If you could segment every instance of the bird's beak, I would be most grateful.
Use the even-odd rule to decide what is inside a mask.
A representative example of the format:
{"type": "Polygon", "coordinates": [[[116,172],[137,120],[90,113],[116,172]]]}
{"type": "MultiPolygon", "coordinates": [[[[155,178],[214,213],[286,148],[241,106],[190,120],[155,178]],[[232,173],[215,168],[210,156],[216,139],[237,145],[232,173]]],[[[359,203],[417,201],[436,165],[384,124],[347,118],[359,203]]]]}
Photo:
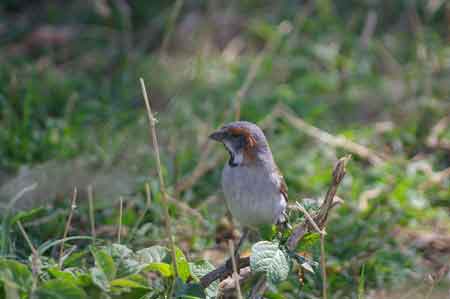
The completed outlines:
{"type": "Polygon", "coordinates": [[[209,138],[213,140],[221,142],[223,139],[225,134],[224,133],[222,130],[217,130],[219,131],[216,131],[209,135],[209,138]]]}

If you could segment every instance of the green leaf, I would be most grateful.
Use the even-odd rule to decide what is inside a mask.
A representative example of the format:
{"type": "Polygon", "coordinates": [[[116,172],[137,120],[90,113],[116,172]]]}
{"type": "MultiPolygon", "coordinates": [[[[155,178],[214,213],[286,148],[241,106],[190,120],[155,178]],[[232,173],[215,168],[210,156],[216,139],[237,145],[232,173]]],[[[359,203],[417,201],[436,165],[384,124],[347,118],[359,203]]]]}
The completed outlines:
{"type": "Polygon", "coordinates": [[[126,246],[122,244],[114,243],[107,247],[106,246],[106,251],[114,258],[126,259],[131,257],[133,255],[133,251],[129,248],[126,246]]]}
{"type": "MultiPolygon", "coordinates": [[[[215,269],[215,268],[212,264],[207,261],[200,261],[193,263],[189,263],[191,273],[193,277],[196,282],[199,282],[201,277],[202,277],[211,271],[215,269]]],[[[206,298],[216,298],[218,290],[219,283],[220,282],[216,280],[208,286],[209,287],[205,289],[205,292],[206,298]]]]}
{"type": "Polygon", "coordinates": [[[361,272],[358,287],[358,299],[364,299],[365,297],[365,265],[364,263],[361,269],[361,272]]]}
{"type": "Polygon", "coordinates": [[[106,275],[100,268],[94,267],[90,269],[91,278],[94,284],[104,291],[107,292],[110,290],[110,284],[108,279],[106,275]]]}
{"type": "Polygon", "coordinates": [[[93,237],[85,236],[71,236],[73,237],[68,237],[64,239],[52,240],[54,241],[50,240],[45,242],[38,247],[37,250],[40,255],[43,255],[46,251],[55,246],[58,245],[64,241],[65,242],[71,241],[74,240],[93,240],[93,237]]]}
{"type": "Polygon", "coordinates": [[[44,215],[46,211],[44,208],[40,207],[39,208],[31,209],[32,210],[18,212],[11,220],[11,224],[13,224],[20,220],[23,223],[27,222],[42,216],[44,215]]]}
{"type": "Polygon", "coordinates": [[[167,248],[162,246],[157,245],[151,247],[142,249],[136,252],[136,260],[141,264],[148,264],[152,263],[157,262],[157,263],[162,262],[168,257],[169,252],[167,248]]]}
{"type": "Polygon", "coordinates": [[[115,278],[116,274],[116,267],[113,258],[104,250],[98,250],[91,248],[91,251],[94,257],[96,267],[97,267],[103,271],[109,281],[113,280],[115,278]]]}
{"type": "Polygon", "coordinates": [[[190,271],[189,264],[185,256],[182,251],[178,248],[176,248],[176,262],[178,270],[178,274],[181,279],[185,283],[190,276],[190,271]]]}
{"type": "Polygon", "coordinates": [[[119,278],[121,279],[116,279],[112,281],[110,283],[112,287],[116,287],[133,288],[143,288],[147,289],[149,288],[133,280],[128,279],[124,278],[119,278]]]}
{"type": "Polygon", "coordinates": [[[33,280],[32,275],[27,266],[24,265],[14,260],[0,259],[0,280],[4,283],[5,287],[15,287],[20,290],[25,292],[30,289],[33,280]]]}
{"type": "Polygon", "coordinates": [[[55,267],[51,268],[50,268],[47,270],[53,278],[55,278],[59,280],[63,280],[70,281],[74,283],[76,282],[76,278],[73,273],[59,270],[59,268],[55,267]]]}
{"type": "Polygon", "coordinates": [[[299,242],[298,247],[297,245],[296,251],[306,251],[311,247],[317,242],[320,240],[320,234],[316,232],[312,233],[307,233],[305,236],[302,240],[302,242],[299,242]]]}
{"type": "Polygon", "coordinates": [[[37,290],[36,294],[36,298],[41,299],[87,299],[87,295],[82,289],[71,283],[67,281],[59,280],[51,280],[46,282],[37,290]]]}
{"type": "Polygon", "coordinates": [[[276,234],[276,226],[271,224],[267,225],[261,225],[259,228],[260,233],[262,237],[262,239],[270,241],[273,239],[276,234]]]}
{"type": "Polygon", "coordinates": [[[165,263],[160,263],[154,262],[156,263],[151,263],[145,266],[143,269],[145,271],[159,272],[163,277],[169,277],[173,275],[172,265],[165,263]]]}
{"type": "Polygon", "coordinates": [[[288,255],[283,251],[279,248],[279,244],[266,241],[262,241],[257,243],[252,246],[252,252],[250,258],[250,265],[252,272],[259,273],[266,273],[267,278],[270,282],[275,283],[279,282],[286,279],[289,273],[291,264],[288,255]]]}
{"type": "Polygon", "coordinates": [[[199,299],[206,298],[205,292],[204,291],[200,284],[194,284],[190,283],[188,284],[184,283],[181,279],[178,278],[175,283],[175,297],[177,298],[190,299],[199,299]]]}

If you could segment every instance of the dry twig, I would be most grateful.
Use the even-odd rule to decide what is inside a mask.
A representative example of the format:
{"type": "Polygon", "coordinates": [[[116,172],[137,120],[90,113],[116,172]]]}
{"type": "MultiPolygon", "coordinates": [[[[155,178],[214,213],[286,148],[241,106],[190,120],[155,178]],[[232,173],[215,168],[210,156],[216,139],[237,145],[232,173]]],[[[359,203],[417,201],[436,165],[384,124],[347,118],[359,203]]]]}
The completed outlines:
{"type": "Polygon", "coordinates": [[[77,189],[75,186],[72,199],[71,204],[69,215],[67,220],[61,245],[60,244],[59,261],[59,268],[61,269],[63,264],[64,244],[67,237],[74,211],[76,209],[77,189]]]}
{"type": "Polygon", "coordinates": [[[287,107],[281,104],[275,109],[275,114],[282,117],[288,121],[291,125],[300,130],[309,136],[334,147],[342,148],[349,152],[369,161],[372,165],[378,165],[384,162],[384,158],[374,151],[366,147],[361,145],[341,136],[335,136],[329,133],[309,124],[299,117],[292,111],[287,107]]]}
{"type": "MultiPolygon", "coordinates": [[[[38,252],[33,245],[28,235],[22,225],[21,221],[20,220],[16,222],[21,232],[32,252],[32,258],[31,263],[33,282],[31,292],[31,294],[33,294],[36,289],[38,281],[38,275],[40,271],[40,261],[38,252]]],[[[32,295],[29,297],[33,298],[33,296],[32,295]]]]}
{"type": "Polygon", "coordinates": [[[171,248],[172,262],[176,277],[178,277],[178,267],[176,261],[176,251],[172,233],[171,222],[168,206],[169,204],[168,195],[165,188],[164,178],[163,177],[158,144],[156,132],[156,123],[157,121],[154,117],[152,112],[145,85],[144,80],[140,77],[140,82],[145,103],[147,111],[148,118],[150,125],[150,132],[152,140],[153,147],[155,152],[155,156],[160,185],[160,189],[162,194],[165,224],[167,236],[169,239],[169,243],[171,248]]]}

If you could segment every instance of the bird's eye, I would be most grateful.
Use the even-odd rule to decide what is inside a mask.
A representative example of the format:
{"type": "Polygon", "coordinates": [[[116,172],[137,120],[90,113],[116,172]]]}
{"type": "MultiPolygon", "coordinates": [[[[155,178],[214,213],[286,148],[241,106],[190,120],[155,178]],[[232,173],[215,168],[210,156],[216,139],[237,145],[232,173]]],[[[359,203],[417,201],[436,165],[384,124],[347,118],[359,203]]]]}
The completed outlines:
{"type": "Polygon", "coordinates": [[[233,134],[230,136],[234,139],[236,139],[240,137],[241,136],[237,134],[233,134]]]}

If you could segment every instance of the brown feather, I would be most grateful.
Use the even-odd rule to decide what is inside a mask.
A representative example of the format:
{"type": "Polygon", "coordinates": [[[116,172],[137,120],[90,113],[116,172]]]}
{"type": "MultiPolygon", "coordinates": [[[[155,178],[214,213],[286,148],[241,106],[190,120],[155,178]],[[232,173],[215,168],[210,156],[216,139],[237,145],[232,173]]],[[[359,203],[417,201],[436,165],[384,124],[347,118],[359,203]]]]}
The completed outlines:
{"type": "Polygon", "coordinates": [[[257,144],[255,139],[252,135],[250,131],[245,128],[230,128],[229,127],[228,132],[233,135],[244,136],[245,140],[244,156],[246,160],[250,161],[256,159],[252,150],[257,144]]]}

